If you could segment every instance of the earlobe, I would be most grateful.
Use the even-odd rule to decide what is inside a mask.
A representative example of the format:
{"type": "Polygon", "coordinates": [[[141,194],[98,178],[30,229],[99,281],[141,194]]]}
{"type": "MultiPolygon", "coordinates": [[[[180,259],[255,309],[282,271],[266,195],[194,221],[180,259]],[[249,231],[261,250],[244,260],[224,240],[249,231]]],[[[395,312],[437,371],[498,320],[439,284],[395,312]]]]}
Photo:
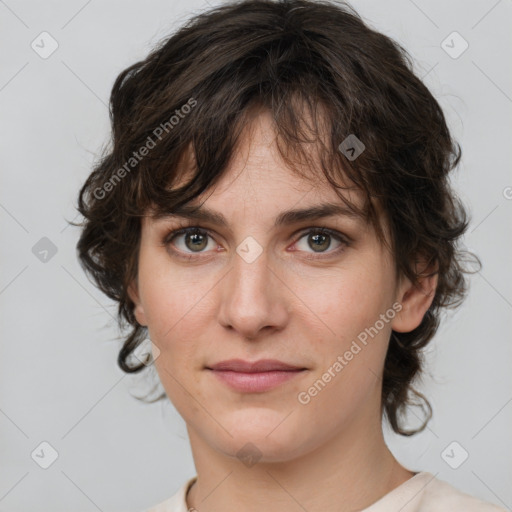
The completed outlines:
{"type": "Polygon", "coordinates": [[[147,326],[147,321],[146,321],[144,309],[140,300],[138,289],[138,283],[136,278],[129,286],[127,291],[128,295],[134,304],[133,312],[136,319],[138,323],[142,326],[147,326]]]}
{"type": "Polygon", "coordinates": [[[432,273],[436,270],[429,266],[428,273],[425,270],[418,278],[418,282],[415,286],[409,279],[405,278],[402,283],[398,295],[398,300],[402,307],[393,320],[391,324],[393,330],[397,332],[410,332],[420,325],[435,296],[438,280],[438,273],[432,273]]]}

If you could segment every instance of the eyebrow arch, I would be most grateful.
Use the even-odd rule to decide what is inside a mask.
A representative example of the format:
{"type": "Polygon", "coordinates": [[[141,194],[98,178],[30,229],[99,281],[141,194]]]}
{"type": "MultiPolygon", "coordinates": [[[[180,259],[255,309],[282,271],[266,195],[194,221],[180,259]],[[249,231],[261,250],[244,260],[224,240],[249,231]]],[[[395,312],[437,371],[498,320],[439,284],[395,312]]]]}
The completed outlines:
{"type": "MultiPolygon", "coordinates": [[[[343,216],[360,220],[364,220],[364,214],[360,212],[351,210],[346,205],[331,203],[324,203],[305,208],[289,210],[280,213],[276,218],[274,224],[275,228],[305,221],[311,221],[334,216],[343,216]]],[[[207,222],[224,227],[229,226],[226,218],[220,213],[203,206],[193,206],[185,204],[168,212],[155,215],[154,219],[181,217],[193,220],[207,222]]]]}

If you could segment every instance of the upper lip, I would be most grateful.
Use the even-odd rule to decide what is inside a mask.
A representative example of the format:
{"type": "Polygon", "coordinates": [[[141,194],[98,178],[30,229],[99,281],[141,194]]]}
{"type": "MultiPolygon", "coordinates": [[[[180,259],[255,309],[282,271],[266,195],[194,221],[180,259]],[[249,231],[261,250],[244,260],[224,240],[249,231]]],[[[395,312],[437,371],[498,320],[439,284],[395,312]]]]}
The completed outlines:
{"type": "Polygon", "coordinates": [[[240,372],[247,373],[252,373],[274,371],[285,371],[302,370],[306,368],[285,363],[281,361],[268,359],[260,360],[253,362],[246,361],[239,359],[232,359],[230,360],[222,361],[206,368],[213,370],[219,370],[240,372]]]}

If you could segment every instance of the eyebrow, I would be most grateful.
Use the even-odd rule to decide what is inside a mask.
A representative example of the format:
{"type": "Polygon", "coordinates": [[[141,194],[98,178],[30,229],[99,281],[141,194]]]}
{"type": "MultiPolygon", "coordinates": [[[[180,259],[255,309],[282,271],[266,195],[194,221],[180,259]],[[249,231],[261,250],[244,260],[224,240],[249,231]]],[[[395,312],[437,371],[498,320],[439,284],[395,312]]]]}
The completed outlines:
{"type": "MultiPolygon", "coordinates": [[[[346,205],[331,203],[324,203],[304,208],[288,210],[280,213],[276,218],[274,224],[275,227],[290,225],[305,221],[311,221],[334,216],[342,216],[359,220],[365,220],[365,215],[361,212],[350,209],[346,205]]],[[[203,206],[194,206],[186,204],[169,211],[157,214],[152,218],[157,219],[164,219],[178,217],[186,218],[192,220],[207,222],[224,227],[228,227],[228,223],[225,217],[220,213],[203,206]]]]}

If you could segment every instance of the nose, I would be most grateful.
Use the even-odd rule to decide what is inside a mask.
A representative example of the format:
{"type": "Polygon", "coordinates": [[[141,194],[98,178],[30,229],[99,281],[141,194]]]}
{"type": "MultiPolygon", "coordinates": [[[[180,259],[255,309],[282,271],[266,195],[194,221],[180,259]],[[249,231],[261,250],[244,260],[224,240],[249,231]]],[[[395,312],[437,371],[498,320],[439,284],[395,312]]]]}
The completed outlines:
{"type": "Polygon", "coordinates": [[[267,254],[265,250],[257,259],[249,263],[237,254],[234,254],[231,269],[222,281],[221,300],[219,311],[219,322],[226,328],[237,332],[244,339],[255,340],[274,331],[282,330],[287,323],[290,309],[287,303],[286,288],[277,272],[269,267],[267,254]]]}

